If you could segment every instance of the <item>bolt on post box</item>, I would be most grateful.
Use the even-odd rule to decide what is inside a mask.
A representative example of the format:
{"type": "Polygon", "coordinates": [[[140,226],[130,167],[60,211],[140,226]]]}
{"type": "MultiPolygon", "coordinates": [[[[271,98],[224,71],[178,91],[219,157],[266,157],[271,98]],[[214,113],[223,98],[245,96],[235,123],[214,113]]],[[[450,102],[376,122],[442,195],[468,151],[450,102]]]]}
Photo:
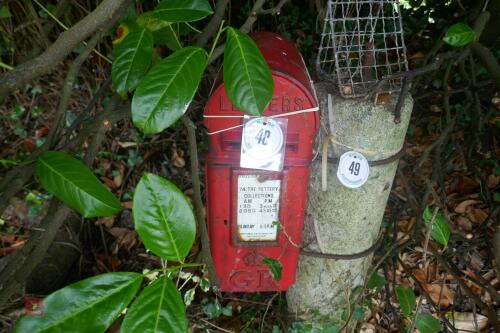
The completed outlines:
{"type": "Polygon", "coordinates": [[[209,149],[206,155],[206,177],[207,219],[212,256],[221,291],[248,292],[287,290],[295,281],[307,195],[310,164],[312,160],[314,140],[319,127],[319,114],[312,84],[302,58],[292,43],[273,33],[262,32],[251,35],[270,67],[275,87],[274,94],[270,103],[263,113],[264,117],[286,118],[287,126],[284,143],[284,160],[282,171],[260,170],[240,167],[240,160],[244,114],[231,105],[222,82],[215,88],[206,105],[204,114],[205,124],[209,133],[209,149]],[[281,279],[276,279],[263,261],[268,258],[280,261],[282,269],[281,279]]]}

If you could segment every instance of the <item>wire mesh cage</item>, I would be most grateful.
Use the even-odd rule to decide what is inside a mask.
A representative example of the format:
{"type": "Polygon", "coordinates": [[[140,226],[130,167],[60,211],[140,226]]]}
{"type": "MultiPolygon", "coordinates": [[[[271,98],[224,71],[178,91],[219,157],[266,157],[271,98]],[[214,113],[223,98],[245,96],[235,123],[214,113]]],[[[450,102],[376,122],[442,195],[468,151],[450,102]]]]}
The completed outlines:
{"type": "Polygon", "coordinates": [[[340,94],[346,98],[363,97],[371,94],[373,89],[377,86],[376,99],[382,94],[387,95],[400,92],[403,82],[402,76],[391,77],[391,75],[408,70],[403,33],[403,29],[398,0],[328,0],[326,14],[317,61],[318,70],[322,73],[332,77],[337,81],[340,94]]]}

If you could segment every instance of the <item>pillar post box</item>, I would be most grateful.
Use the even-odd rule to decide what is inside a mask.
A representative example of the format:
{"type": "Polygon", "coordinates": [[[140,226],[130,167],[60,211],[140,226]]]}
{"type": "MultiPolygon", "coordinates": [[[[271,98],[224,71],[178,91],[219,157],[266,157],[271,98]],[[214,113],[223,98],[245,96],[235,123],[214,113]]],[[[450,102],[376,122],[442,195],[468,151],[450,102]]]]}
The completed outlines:
{"type": "Polygon", "coordinates": [[[222,82],[215,87],[206,105],[204,113],[205,124],[210,135],[208,152],[206,156],[206,197],[207,219],[212,256],[222,291],[245,292],[272,291],[286,290],[294,283],[308,190],[309,167],[313,156],[313,142],[319,127],[319,114],[313,88],[303,61],[294,45],[277,34],[262,32],[251,35],[271,68],[275,88],[273,98],[264,112],[263,117],[282,117],[287,119],[283,170],[279,172],[240,168],[240,157],[244,114],[233,107],[227,96],[222,82]],[[280,280],[275,280],[263,261],[266,257],[281,261],[282,275],[280,280]]]}

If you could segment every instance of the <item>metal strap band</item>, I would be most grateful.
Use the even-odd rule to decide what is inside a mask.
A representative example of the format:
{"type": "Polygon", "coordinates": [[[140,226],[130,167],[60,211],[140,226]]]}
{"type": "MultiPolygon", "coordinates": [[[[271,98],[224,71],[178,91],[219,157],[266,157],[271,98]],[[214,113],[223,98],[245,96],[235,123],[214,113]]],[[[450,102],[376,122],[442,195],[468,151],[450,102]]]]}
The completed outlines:
{"type": "Polygon", "coordinates": [[[326,259],[343,260],[351,260],[363,258],[371,254],[377,249],[381,242],[383,238],[383,233],[381,233],[376,241],[372,246],[365,250],[354,254],[330,254],[310,251],[304,250],[302,247],[300,254],[302,255],[320,258],[326,259]]]}
{"type": "MultiPolygon", "coordinates": [[[[277,115],[267,116],[267,118],[276,118],[283,117],[300,114],[319,111],[319,107],[314,107],[312,108],[305,109],[279,114],[277,115]]],[[[222,115],[218,116],[214,115],[205,115],[202,117],[207,118],[247,118],[245,119],[254,118],[258,118],[257,116],[241,115],[222,115]]],[[[227,131],[245,126],[242,124],[239,125],[211,132],[207,132],[207,135],[212,135],[227,131]]]]}

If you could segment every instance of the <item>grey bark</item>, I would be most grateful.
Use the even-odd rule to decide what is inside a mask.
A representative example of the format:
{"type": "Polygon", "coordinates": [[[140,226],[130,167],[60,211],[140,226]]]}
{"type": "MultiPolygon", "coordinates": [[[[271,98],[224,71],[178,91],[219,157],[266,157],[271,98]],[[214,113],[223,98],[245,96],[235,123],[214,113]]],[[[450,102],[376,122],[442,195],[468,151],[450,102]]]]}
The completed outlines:
{"type": "MultiPolygon", "coordinates": [[[[327,190],[323,192],[321,188],[321,154],[312,163],[308,201],[302,245],[309,251],[334,254],[354,254],[370,248],[378,236],[386,205],[398,163],[394,161],[387,164],[371,167],[368,181],[359,189],[350,189],[342,185],[336,176],[336,166],[329,162],[327,176],[327,190]]],[[[333,118],[328,121],[327,95],[332,89],[326,82],[316,85],[322,116],[322,128],[318,138],[318,151],[321,153],[321,146],[326,135],[330,131],[334,141],[329,150],[331,155],[338,158],[344,152],[352,150],[360,152],[370,161],[385,159],[399,152],[403,145],[413,105],[411,97],[406,98],[401,111],[401,122],[396,125],[392,111],[393,107],[380,105],[376,106],[371,102],[357,99],[345,99],[333,97],[333,118]]],[[[338,316],[347,306],[348,298],[354,287],[362,285],[371,262],[371,255],[364,258],[352,260],[336,260],[319,258],[301,255],[299,259],[296,284],[287,292],[288,308],[291,313],[305,319],[318,321],[313,313],[319,313],[342,324],[338,316]]]]}

